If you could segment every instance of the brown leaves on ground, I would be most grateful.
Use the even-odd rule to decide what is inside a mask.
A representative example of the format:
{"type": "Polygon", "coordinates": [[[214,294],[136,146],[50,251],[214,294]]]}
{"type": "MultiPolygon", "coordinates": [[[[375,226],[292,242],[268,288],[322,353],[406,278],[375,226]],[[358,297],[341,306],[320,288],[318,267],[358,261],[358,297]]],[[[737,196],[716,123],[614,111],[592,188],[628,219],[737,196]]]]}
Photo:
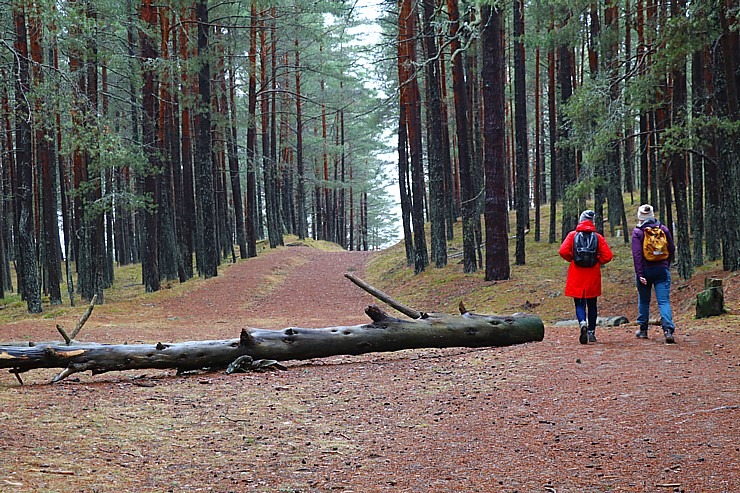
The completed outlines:
{"type": "MultiPolygon", "coordinates": [[[[578,345],[576,328],[547,326],[544,342],[494,349],[428,349],[332,358],[289,364],[289,371],[240,374],[206,373],[180,377],[159,371],[114,373],[45,385],[54,373],[44,370],[24,375],[27,386],[20,387],[10,374],[0,375],[0,492],[357,492],[729,492],[740,491],[738,428],[738,320],[735,314],[695,321],[682,304],[677,290],[678,345],[666,346],[658,329],[652,327],[648,341],[635,339],[633,326],[597,329],[599,344],[578,345]]],[[[369,253],[321,251],[292,246],[236,264],[189,293],[120,309],[97,307],[79,339],[98,342],[175,341],[236,337],[242,327],[318,327],[367,323],[363,307],[374,301],[342,276],[347,271],[362,277],[369,253]]],[[[36,319],[32,322],[0,326],[1,340],[56,338],[52,320],[36,319]]],[[[627,306],[635,293],[626,292],[599,306],[627,306]]],[[[734,277],[727,287],[729,307],[736,301],[734,277]]],[[[72,314],[64,324],[74,326],[72,314]]],[[[435,310],[411,303],[416,309],[435,310]]]]}

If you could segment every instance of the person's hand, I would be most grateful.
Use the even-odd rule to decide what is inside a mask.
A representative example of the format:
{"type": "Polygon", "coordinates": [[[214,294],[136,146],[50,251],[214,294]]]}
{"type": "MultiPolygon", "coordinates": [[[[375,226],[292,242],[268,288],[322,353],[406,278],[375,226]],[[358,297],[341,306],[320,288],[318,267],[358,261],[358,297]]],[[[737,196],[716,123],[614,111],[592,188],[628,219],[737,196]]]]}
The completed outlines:
{"type": "Polygon", "coordinates": [[[647,283],[647,281],[645,277],[639,277],[639,280],[641,284],[646,285],[647,283]]]}

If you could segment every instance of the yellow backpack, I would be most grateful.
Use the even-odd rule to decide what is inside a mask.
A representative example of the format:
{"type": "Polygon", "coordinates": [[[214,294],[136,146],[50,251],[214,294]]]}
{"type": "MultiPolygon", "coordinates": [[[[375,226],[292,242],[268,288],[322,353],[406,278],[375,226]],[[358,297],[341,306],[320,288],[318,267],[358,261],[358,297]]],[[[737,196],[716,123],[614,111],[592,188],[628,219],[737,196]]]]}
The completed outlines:
{"type": "Polygon", "coordinates": [[[652,262],[662,261],[669,257],[668,245],[668,241],[665,233],[660,226],[653,227],[644,227],[643,252],[645,260],[652,262]]]}

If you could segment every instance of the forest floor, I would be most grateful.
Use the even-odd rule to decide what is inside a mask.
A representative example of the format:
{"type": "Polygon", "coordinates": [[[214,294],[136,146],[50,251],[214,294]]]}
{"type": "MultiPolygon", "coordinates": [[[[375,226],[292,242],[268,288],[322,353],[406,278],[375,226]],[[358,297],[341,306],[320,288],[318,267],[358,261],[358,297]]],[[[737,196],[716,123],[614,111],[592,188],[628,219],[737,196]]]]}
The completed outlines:
{"type": "MultiPolygon", "coordinates": [[[[285,493],[616,492],[740,492],[739,291],[736,278],[716,269],[712,273],[724,278],[728,315],[695,321],[690,303],[704,277],[675,286],[677,344],[665,345],[659,326],[651,328],[648,341],[634,338],[635,324],[597,330],[598,344],[579,345],[576,327],[553,324],[570,313],[572,302],[529,279],[527,291],[511,281],[487,284],[488,296],[510,294],[509,306],[525,303],[534,315],[541,306],[546,328],[544,341],[502,348],[423,349],[288,362],[288,371],[225,375],[222,371],[179,376],[172,371],[133,371],[97,375],[77,374],[51,386],[54,369],[24,373],[22,386],[8,373],[0,374],[0,492],[281,492],[285,493]]],[[[320,250],[291,245],[224,268],[221,274],[190,289],[97,306],[78,337],[80,341],[109,343],[170,342],[238,337],[241,328],[325,327],[368,323],[363,308],[376,301],[344,278],[346,271],[363,278],[376,254],[320,250]]],[[[412,283],[394,285],[390,274],[376,273],[368,280],[420,311],[446,311],[466,295],[464,283],[444,283],[425,291],[412,283]],[[449,284],[456,284],[454,294],[445,294],[449,284]]],[[[0,324],[0,341],[59,339],[54,326],[73,327],[84,307],[0,324]]],[[[606,315],[634,315],[635,290],[623,268],[605,278],[605,294],[599,308],[606,315]]],[[[479,314],[498,307],[484,304],[470,292],[479,314]]]]}

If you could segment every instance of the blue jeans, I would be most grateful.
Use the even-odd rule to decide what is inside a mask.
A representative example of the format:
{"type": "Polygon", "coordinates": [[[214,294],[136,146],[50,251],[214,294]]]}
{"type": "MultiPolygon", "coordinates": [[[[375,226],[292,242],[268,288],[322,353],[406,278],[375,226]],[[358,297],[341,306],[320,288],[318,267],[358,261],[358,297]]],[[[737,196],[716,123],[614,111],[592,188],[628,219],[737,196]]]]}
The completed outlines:
{"type": "Polygon", "coordinates": [[[672,313],[670,301],[671,274],[669,269],[664,267],[655,267],[646,269],[645,276],[647,282],[646,286],[641,283],[637,277],[636,282],[638,293],[638,313],[637,322],[640,327],[648,327],[650,306],[652,288],[654,287],[656,299],[661,318],[661,324],[664,330],[674,331],[675,326],[672,317],[672,313]]]}
{"type": "Polygon", "coordinates": [[[588,320],[588,331],[594,331],[595,329],[597,318],[597,297],[592,298],[574,298],[577,319],[580,322],[588,320]],[[588,310],[588,316],[587,313],[587,308],[588,310]]]}

